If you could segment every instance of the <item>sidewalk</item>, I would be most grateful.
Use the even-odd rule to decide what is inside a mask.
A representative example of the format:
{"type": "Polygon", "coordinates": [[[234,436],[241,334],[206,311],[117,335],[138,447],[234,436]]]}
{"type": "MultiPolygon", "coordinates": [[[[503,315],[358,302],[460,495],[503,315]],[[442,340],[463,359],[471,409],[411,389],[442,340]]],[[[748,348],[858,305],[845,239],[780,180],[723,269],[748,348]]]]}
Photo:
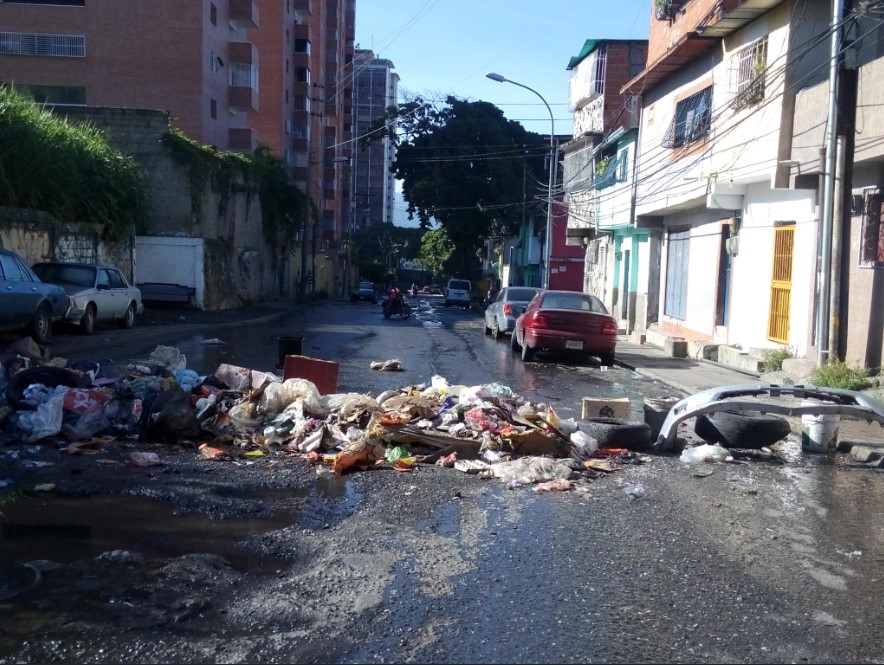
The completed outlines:
{"type": "MultiPolygon", "coordinates": [[[[657,380],[690,394],[715,387],[743,384],[763,384],[760,378],[706,361],[687,358],[674,358],[666,356],[661,349],[651,346],[632,343],[625,337],[618,337],[616,359],[618,364],[633,370],[640,375],[657,380]]],[[[858,461],[875,463],[880,458],[884,458],[884,428],[874,423],[857,420],[842,418],[839,431],[840,450],[851,453],[858,461]]],[[[801,431],[801,418],[788,418],[792,424],[793,431],[801,431]]]]}

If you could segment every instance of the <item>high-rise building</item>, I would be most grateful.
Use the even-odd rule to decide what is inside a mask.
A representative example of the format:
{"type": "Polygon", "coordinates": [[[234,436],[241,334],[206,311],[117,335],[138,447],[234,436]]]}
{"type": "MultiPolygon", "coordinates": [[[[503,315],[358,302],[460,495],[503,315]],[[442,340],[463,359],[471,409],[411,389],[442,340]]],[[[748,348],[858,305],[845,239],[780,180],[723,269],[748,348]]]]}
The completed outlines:
{"type": "MultiPolygon", "coordinates": [[[[392,141],[387,137],[355,148],[352,157],[353,187],[353,223],[356,228],[364,228],[375,222],[393,222],[394,190],[394,179],[390,168],[395,156],[395,148],[392,141]]],[[[356,135],[360,137],[369,135],[378,120],[384,117],[387,108],[398,104],[398,86],[399,76],[393,71],[394,65],[389,59],[376,59],[372,50],[355,49],[354,123],[356,135]]]]}

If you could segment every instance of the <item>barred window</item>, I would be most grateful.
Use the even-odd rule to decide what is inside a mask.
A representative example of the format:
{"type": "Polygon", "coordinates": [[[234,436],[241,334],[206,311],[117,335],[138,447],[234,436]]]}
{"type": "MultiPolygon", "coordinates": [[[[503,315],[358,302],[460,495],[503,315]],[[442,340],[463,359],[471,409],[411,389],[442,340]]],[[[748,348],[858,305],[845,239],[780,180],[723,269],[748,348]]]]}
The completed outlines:
{"type": "Polygon", "coordinates": [[[0,54],[51,56],[56,57],[85,57],[85,36],[79,35],[63,35],[28,33],[0,32],[0,54]]]}
{"type": "Polygon", "coordinates": [[[229,85],[233,87],[246,87],[256,91],[258,90],[258,69],[255,65],[244,63],[231,63],[230,68],[230,76],[229,85]]]}
{"type": "Polygon", "coordinates": [[[767,61],[767,38],[766,36],[748,45],[732,56],[731,65],[731,93],[733,97],[730,105],[737,110],[758,103],[764,99],[767,61]]]}
{"type": "Polygon", "coordinates": [[[682,100],[677,103],[675,115],[661,145],[666,148],[676,148],[685,146],[704,138],[709,132],[711,127],[712,93],[712,86],[682,100]]]}
{"type": "Polygon", "coordinates": [[[863,200],[862,231],[859,261],[860,265],[866,267],[884,267],[884,225],[882,225],[882,207],[884,207],[884,198],[879,188],[864,191],[863,200]]]}

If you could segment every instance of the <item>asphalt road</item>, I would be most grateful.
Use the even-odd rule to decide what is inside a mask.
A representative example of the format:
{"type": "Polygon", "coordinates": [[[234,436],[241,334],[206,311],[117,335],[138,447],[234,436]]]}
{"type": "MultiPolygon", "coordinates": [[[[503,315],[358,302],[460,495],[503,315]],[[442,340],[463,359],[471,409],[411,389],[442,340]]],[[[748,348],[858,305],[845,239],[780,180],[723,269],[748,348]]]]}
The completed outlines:
{"type": "MultiPolygon", "coordinates": [[[[884,576],[881,474],[816,457],[806,458],[792,439],[774,454],[745,455],[737,464],[714,465],[710,476],[698,477],[676,457],[658,456],[589,482],[581,493],[541,494],[437,467],[423,467],[411,475],[377,470],[338,478],[319,476],[298,458],[271,465],[199,462],[194,450],[155,446],[167,463],[161,470],[105,465],[44,450],[32,455],[55,463],[22,476],[30,482],[57,481],[62,499],[31,497],[4,507],[5,522],[89,525],[91,538],[28,539],[25,531],[5,530],[0,549],[4,561],[53,560],[62,567],[45,566],[40,587],[0,603],[5,615],[0,662],[77,661],[202,662],[882,662],[884,576]]],[[[582,395],[629,396],[639,418],[641,396],[672,396],[672,389],[619,368],[603,371],[595,364],[522,363],[504,342],[484,337],[479,316],[426,299],[412,320],[385,320],[370,303],[324,305],[244,328],[219,327],[185,335],[164,329],[98,332],[94,350],[70,349],[69,359],[146,358],[158,342],[178,347],[200,374],[226,362],[267,370],[274,369],[279,335],[304,335],[304,353],[340,362],[339,390],[365,392],[427,382],[436,374],[466,385],[499,381],[532,400],[552,402],[562,417],[578,416],[582,395]],[[401,359],[405,372],[373,372],[370,361],[401,359]]],[[[129,441],[115,451],[119,458],[146,445],[129,441]]],[[[3,457],[0,473],[15,473],[15,460],[3,457]]]]}

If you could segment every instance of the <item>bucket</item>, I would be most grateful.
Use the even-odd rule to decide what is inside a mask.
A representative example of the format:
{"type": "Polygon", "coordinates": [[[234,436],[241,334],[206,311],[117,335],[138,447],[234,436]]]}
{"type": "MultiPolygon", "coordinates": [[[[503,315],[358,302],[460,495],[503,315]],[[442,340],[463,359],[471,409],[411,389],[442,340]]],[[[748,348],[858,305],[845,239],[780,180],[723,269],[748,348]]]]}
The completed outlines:
{"type": "MultiPolygon", "coordinates": [[[[839,415],[806,415],[801,416],[802,426],[802,449],[811,452],[835,452],[837,448],[840,419],[839,415]]],[[[819,404],[816,402],[803,402],[803,405],[819,404]]]]}
{"type": "Polygon", "coordinates": [[[282,368],[285,366],[285,358],[289,355],[302,355],[304,338],[300,336],[282,336],[278,338],[278,353],[279,355],[277,367],[282,368]]]}

